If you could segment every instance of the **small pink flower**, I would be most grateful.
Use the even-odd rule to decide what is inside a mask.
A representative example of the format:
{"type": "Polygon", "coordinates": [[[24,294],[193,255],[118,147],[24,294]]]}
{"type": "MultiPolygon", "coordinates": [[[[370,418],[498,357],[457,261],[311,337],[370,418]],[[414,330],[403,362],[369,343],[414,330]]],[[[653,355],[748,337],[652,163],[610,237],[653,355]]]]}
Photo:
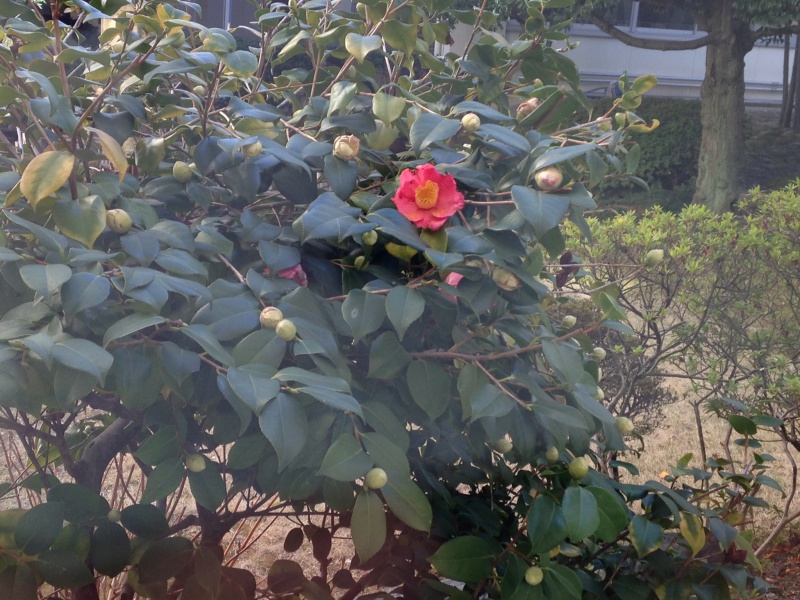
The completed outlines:
{"type": "Polygon", "coordinates": [[[400,173],[400,185],[393,199],[400,213],[415,225],[421,228],[433,231],[440,229],[450,217],[464,206],[464,197],[456,188],[456,183],[452,175],[439,173],[433,165],[426,164],[414,169],[406,169],[400,173]]]}
{"type": "Polygon", "coordinates": [[[277,277],[292,280],[302,287],[308,287],[308,279],[307,275],[302,268],[300,264],[294,266],[278,272],[277,277]]]}
{"type": "MultiPolygon", "coordinates": [[[[462,274],[452,272],[448,274],[444,281],[445,283],[457,288],[459,283],[464,277],[462,274]]],[[[442,290],[439,291],[451,301],[456,302],[458,298],[442,290]]]]}

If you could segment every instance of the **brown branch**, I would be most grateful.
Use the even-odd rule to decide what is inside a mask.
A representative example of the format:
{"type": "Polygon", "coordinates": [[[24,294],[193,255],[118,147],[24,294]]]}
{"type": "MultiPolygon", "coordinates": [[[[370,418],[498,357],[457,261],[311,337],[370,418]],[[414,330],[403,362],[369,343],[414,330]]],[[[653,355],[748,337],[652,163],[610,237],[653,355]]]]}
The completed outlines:
{"type": "Polygon", "coordinates": [[[696,39],[679,41],[675,40],[647,39],[641,38],[625,33],[610,23],[599,14],[593,11],[589,16],[593,24],[601,30],[615,39],[629,46],[646,49],[669,51],[689,50],[698,49],[706,46],[713,41],[712,36],[708,35],[696,39]]]}

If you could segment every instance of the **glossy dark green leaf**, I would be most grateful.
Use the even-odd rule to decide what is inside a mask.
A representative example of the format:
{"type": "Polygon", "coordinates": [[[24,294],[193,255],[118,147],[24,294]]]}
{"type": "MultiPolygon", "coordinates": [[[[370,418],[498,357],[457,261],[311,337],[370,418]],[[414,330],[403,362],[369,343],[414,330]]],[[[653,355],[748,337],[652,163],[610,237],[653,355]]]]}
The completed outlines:
{"type": "Polygon", "coordinates": [[[176,490],[182,481],[186,473],[183,462],[179,456],[172,456],[157,465],[147,478],[147,482],[141,502],[148,504],[165,498],[176,490]]]}
{"type": "Polygon", "coordinates": [[[614,495],[608,490],[598,487],[589,487],[588,490],[594,497],[597,503],[597,507],[599,518],[599,523],[596,531],[596,535],[606,542],[613,542],[627,526],[628,520],[626,508],[619,497],[614,495]]]}
{"type": "Polygon", "coordinates": [[[98,305],[107,299],[111,286],[108,278],[90,273],[75,273],[69,280],[65,282],[61,289],[62,306],[68,319],[72,318],[78,312],[98,305]]]}
{"type": "Polygon", "coordinates": [[[451,376],[441,367],[438,362],[422,360],[416,360],[411,362],[407,370],[406,377],[409,389],[414,400],[428,415],[431,419],[435,419],[442,415],[453,400],[451,390],[451,376]]]}
{"type": "Polygon", "coordinates": [[[100,574],[112,577],[116,576],[124,570],[130,558],[131,548],[130,541],[126,532],[119,524],[107,521],[100,524],[95,530],[92,537],[91,556],[93,568],[100,574]]]}
{"type": "Polygon", "coordinates": [[[368,377],[379,379],[390,379],[403,372],[410,359],[409,355],[400,343],[395,333],[390,331],[385,331],[376,338],[370,348],[369,366],[368,377]]]}
{"type": "Polygon", "coordinates": [[[367,490],[357,496],[351,519],[351,531],[354,545],[360,561],[364,563],[377,553],[384,546],[387,530],[385,513],[383,503],[380,498],[375,492],[367,490]]]}
{"type": "Polygon", "coordinates": [[[358,340],[375,331],[383,324],[386,316],[385,297],[381,295],[368,293],[360,289],[350,291],[343,303],[341,308],[344,319],[351,328],[353,337],[358,340]]]}
{"type": "Polygon", "coordinates": [[[533,189],[521,186],[512,186],[512,198],[518,210],[533,228],[537,237],[541,237],[547,232],[557,226],[568,212],[570,204],[568,199],[559,196],[555,194],[546,194],[533,189]]]}
{"type": "Polygon", "coordinates": [[[275,450],[277,454],[281,470],[287,466],[300,452],[305,444],[308,434],[308,422],[304,411],[295,398],[281,392],[275,399],[269,402],[259,416],[259,424],[263,433],[275,450]]]}
{"type": "Polygon", "coordinates": [[[461,582],[478,582],[488,577],[491,573],[495,556],[491,545],[485,540],[476,536],[461,536],[446,542],[428,559],[441,576],[461,582]]]}
{"type": "Polygon", "coordinates": [[[206,460],[206,468],[199,472],[189,472],[188,476],[191,492],[197,503],[204,508],[210,511],[215,511],[225,500],[227,496],[227,492],[225,482],[216,464],[206,460]]]}
{"type": "Polygon", "coordinates": [[[148,539],[157,539],[162,537],[168,533],[169,526],[163,512],[153,505],[143,504],[135,504],[126,508],[121,511],[121,522],[124,527],[133,534],[148,539]]]}
{"type": "Polygon", "coordinates": [[[64,519],[72,523],[82,524],[106,516],[110,508],[107,500],[89,488],[73,483],[61,483],[48,490],[47,497],[48,503],[53,502],[62,503],[64,519]]]}
{"type": "Polygon", "coordinates": [[[572,486],[566,490],[562,499],[562,508],[567,528],[568,536],[573,542],[579,542],[593,534],[600,525],[600,518],[596,501],[594,495],[584,487],[572,486]]]}
{"type": "Polygon", "coordinates": [[[425,304],[424,297],[416,290],[407,286],[395,286],[386,297],[385,307],[388,318],[397,332],[399,339],[403,339],[408,328],[422,316],[425,308],[425,304]]]}
{"type": "Polygon", "coordinates": [[[14,539],[16,547],[20,548],[25,554],[34,555],[44,551],[54,543],[62,528],[64,519],[64,506],[59,502],[47,502],[31,508],[20,518],[14,529],[14,539]]]}
{"type": "Polygon", "coordinates": [[[406,524],[415,529],[422,531],[430,531],[432,519],[432,509],[429,501],[417,484],[401,473],[387,471],[388,479],[387,484],[380,490],[389,508],[394,515],[406,524]]]}
{"type": "Polygon", "coordinates": [[[664,536],[664,531],[661,526],[640,515],[636,515],[631,519],[630,526],[630,532],[631,540],[639,556],[644,557],[659,548],[663,542],[664,536]]]}
{"type": "Polygon", "coordinates": [[[69,588],[77,588],[93,582],[94,577],[81,556],[73,552],[62,550],[48,550],[43,552],[37,557],[36,564],[41,577],[48,583],[56,587],[69,588]]]}
{"type": "Polygon", "coordinates": [[[532,551],[536,553],[543,553],[548,552],[557,546],[567,538],[568,532],[562,507],[558,505],[548,496],[539,496],[533,502],[527,516],[527,529],[532,551]]]}
{"type": "Polygon", "coordinates": [[[345,433],[333,442],[323,458],[318,474],[340,481],[352,481],[364,475],[373,465],[372,459],[365,453],[356,439],[351,433],[345,433]]]}

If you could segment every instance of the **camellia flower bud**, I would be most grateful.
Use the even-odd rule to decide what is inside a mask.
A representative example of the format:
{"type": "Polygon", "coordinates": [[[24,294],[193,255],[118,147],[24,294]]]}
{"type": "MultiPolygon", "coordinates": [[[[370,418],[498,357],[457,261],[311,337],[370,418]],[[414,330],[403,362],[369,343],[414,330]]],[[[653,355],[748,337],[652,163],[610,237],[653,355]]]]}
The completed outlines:
{"type": "Polygon", "coordinates": [[[596,361],[601,361],[606,358],[607,353],[605,349],[601,347],[596,347],[592,349],[591,357],[596,361]]]}
{"type": "Polygon", "coordinates": [[[644,264],[647,268],[652,268],[658,265],[663,261],[664,257],[664,249],[653,249],[648,252],[645,257],[644,264]]]}
{"type": "Polygon", "coordinates": [[[283,319],[277,323],[275,329],[277,336],[286,341],[291,341],[295,339],[297,333],[297,329],[294,323],[287,319],[283,319]]]}
{"type": "Polygon", "coordinates": [[[377,467],[371,469],[367,473],[364,479],[365,481],[365,486],[370,489],[380,489],[384,487],[388,481],[387,473],[382,469],[377,467]]]}
{"type": "Polygon", "coordinates": [[[119,209],[113,209],[106,212],[106,225],[114,232],[122,234],[127,233],[132,228],[132,220],[129,214],[125,210],[119,209]]]}
{"type": "Polygon", "coordinates": [[[513,449],[513,443],[509,440],[505,438],[501,438],[494,443],[494,445],[498,452],[505,454],[509,452],[513,449]]]}
{"type": "Polygon", "coordinates": [[[263,328],[275,329],[278,323],[284,319],[282,311],[276,307],[265,307],[260,314],[260,323],[263,328]]]}
{"type": "Polygon", "coordinates": [[[360,141],[358,137],[354,135],[345,135],[336,137],[333,146],[333,155],[343,160],[349,160],[354,158],[358,155],[360,147],[360,141]]]}
{"type": "Polygon", "coordinates": [[[506,291],[514,291],[520,287],[520,281],[513,273],[501,267],[496,267],[492,272],[492,279],[500,288],[506,291]]]}
{"type": "Polygon", "coordinates": [[[575,457],[571,462],[568,469],[573,478],[577,480],[584,478],[588,475],[589,469],[589,465],[585,458],[581,457],[575,457]]]}
{"type": "Polygon", "coordinates": [[[546,459],[550,462],[554,462],[558,460],[559,456],[559,450],[555,447],[550,447],[546,452],[546,459]]]}
{"type": "Polygon", "coordinates": [[[378,233],[374,230],[370,230],[362,234],[362,243],[366,246],[373,246],[377,243],[378,239],[378,233]]]}
{"type": "Polygon", "coordinates": [[[555,190],[561,187],[563,180],[563,176],[559,169],[555,167],[547,167],[536,172],[534,178],[535,181],[538,187],[546,191],[550,191],[555,190]]]}
{"type": "Polygon", "coordinates": [[[529,98],[520,104],[517,109],[517,118],[521,119],[535,111],[540,105],[541,107],[542,101],[538,98],[529,98]]]}
{"type": "Polygon", "coordinates": [[[181,183],[187,183],[192,180],[193,174],[192,170],[186,162],[182,161],[176,161],[173,166],[173,176],[181,183]]]}
{"type": "Polygon", "coordinates": [[[620,417],[616,419],[615,425],[618,430],[621,434],[626,435],[633,433],[635,428],[633,422],[629,418],[625,417],[620,417]]]}
{"type": "Polygon", "coordinates": [[[576,317],[572,315],[567,315],[563,317],[561,322],[561,326],[565,328],[570,329],[576,325],[577,321],[576,317]]]}
{"type": "Polygon", "coordinates": [[[260,141],[256,141],[256,142],[246,145],[242,148],[244,155],[249,158],[253,158],[260,155],[263,150],[263,146],[260,141]]]}
{"type": "Polygon", "coordinates": [[[461,121],[461,125],[466,132],[471,133],[475,132],[480,127],[481,123],[480,117],[474,113],[467,113],[462,117],[461,121]]]}

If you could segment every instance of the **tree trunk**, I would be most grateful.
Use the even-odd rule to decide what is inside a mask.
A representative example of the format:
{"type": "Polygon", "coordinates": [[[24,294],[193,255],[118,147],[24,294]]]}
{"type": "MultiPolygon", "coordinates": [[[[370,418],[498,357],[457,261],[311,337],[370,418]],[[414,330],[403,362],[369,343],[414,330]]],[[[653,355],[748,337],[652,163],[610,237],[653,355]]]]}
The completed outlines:
{"type": "Polygon", "coordinates": [[[779,123],[779,127],[783,128],[787,127],[787,114],[790,105],[790,101],[793,97],[792,91],[790,85],[790,74],[791,40],[792,36],[787,33],[784,37],[783,77],[782,84],[782,96],[781,113],[779,123]]]}
{"type": "Polygon", "coordinates": [[[705,78],[701,88],[701,115],[702,135],[696,189],[693,202],[705,204],[718,214],[727,211],[740,192],[739,172],[744,156],[744,58],[754,45],[749,26],[735,17],[730,2],[726,0],[713,0],[706,3],[703,24],[712,38],[706,48],[706,65],[705,78]]]}
{"type": "MultiPolygon", "coordinates": [[[[798,84],[797,81],[798,71],[800,71],[800,53],[796,47],[792,64],[791,73],[791,77],[787,92],[786,110],[782,118],[782,122],[781,126],[784,128],[791,128],[793,113],[796,104],[798,84]]],[[[796,38],[796,46],[800,41],[800,34],[796,38]]]]}
{"type": "MultiPolygon", "coordinates": [[[[792,96],[789,101],[790,103],[790,110],[789,114],[792,118],[791,123],[791,128],[796,131],[800,130],[800,34],[796,38],[794,65],[794,73],[793,77],[794,83],[792,96]]],[[[787,119],[787,126],[789,125],[787,119]]]]}

